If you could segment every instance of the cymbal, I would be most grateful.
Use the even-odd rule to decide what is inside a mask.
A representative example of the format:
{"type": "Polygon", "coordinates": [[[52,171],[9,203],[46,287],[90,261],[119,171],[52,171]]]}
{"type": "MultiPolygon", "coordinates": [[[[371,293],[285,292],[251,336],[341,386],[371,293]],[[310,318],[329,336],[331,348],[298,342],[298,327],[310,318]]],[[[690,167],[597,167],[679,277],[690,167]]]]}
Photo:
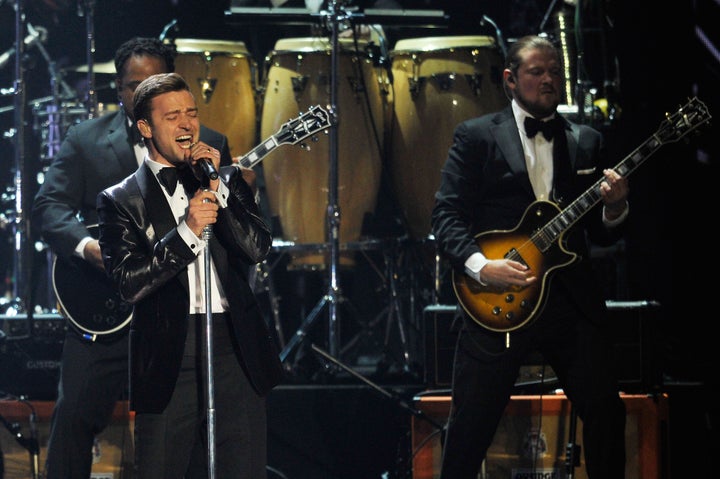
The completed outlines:
{"type": "MultiPolygon", "coordinates": [[[[115,74],[116,72],[115,68],[114,61],[107,61],[109,62],[97,63],[93,64],[93,72],[100,74],[115,74]]],[[[88,72],[88,64],[75,67],[70,67],[69,70],[77,72],[88,72]]]]}

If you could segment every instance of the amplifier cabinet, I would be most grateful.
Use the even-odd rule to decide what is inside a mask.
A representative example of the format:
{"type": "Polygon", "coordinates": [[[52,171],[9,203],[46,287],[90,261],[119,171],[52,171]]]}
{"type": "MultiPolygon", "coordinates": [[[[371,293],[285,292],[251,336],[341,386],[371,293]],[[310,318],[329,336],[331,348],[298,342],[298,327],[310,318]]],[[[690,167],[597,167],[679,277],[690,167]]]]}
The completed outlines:
{"type": "MultiPolygon", "coordinates": [[[[512,479],[528,477],[540,477],[550,479],[566,478],[568,468],[565,464],[567,446],[569,442],[570,402],[562,394],[541,396],[513,396],[504,413],[486,458],[480,479],[512,479]]],[[[626,438],[627,461],[626,466],[626,477],[637,479],[669,478],[669,460],[667,452],[668,406],[667,395],[622,395],[627,409],[626,438]]],[[[441,433],[428,421],[420,417],[412,417],[413,479],[439,479],[441,455],[441,433]]],[[[441,424],[445,424],[450,408],[451,396],[429,395],[415,397],[415,406],[428,417],[441,424]]],[[[578,419],[575,442],[580,449],[580,464],[573,469],[575,479],[587,479],[582,451],[582,422],[578,419]]]]}
{"type": "Polygon", "coordinates": [[[0,391],[15,396],[21,396],[30,400],[54,400],[57,396],[57,389],[60,373],[60,365],[65,333],[67,328],[65,318],[58,314],[35,314],[31,320],[24,313],[13,316],[0,315],[0,329],[4,334],[4,338],[0,343],[0,391]]]}
{"type": "MultiPolygon", "coordinates": [[[[134,414],[128,410],[127,401],[119,401],[116,406],[109,426],[97,436],[93,452],[93,465],[90,479],[130,479],[132,475],[132,468],[134,452],[133,437],[134,414]]],[[[47,456],[47,446],[50,424],[54,401],[36,401],[24,402],[4,399],[0,403],[0,413],[7,423],[16,425],[21,436],[26,440],[31,439],[31,430],[29,422],[31,411],[35,411],[39,449],[38,468],[39,477],[44,477],[44,466],[47,456]]],[[[28,450],[7,429],[0,426],[0,448],[4,461],[4,479],[27,479],[32,477],[31,457],[28,450]]]]}

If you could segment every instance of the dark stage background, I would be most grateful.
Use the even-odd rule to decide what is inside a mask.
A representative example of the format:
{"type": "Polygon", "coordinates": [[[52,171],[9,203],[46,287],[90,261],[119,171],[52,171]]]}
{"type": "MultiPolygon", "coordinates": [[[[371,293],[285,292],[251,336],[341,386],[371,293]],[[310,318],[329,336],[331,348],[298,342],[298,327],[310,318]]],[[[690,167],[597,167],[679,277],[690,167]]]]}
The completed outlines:
{"type": "MultiPolygon", "coordinates": [[[[631,227],[619,248],[597,252],[598,271],[606,279],[608,301],[650,300],[660,304],[649,311],[616,313],[619,349],[628,353],[618,361],[631,378],[628,387],[648,392],[670,391],[672,420],[679,435],[699,448],[674,468],[685,471],[703,468],[705,447],[716,440],[717,401],[711,401],[718,377],[709,327],[713,317],[711,272],[716,261],[694,242],[674,266],[673,242],[712,237],[706,231],[713,220],[718,167],[717,129],[711,125],[699,136],[663,146],[631,176],[631,227]],[[673,298],[696,298],[674,308],[673,298]]],[[[656,131],[664,117],[695,95],[706,103],[711,113],[717,114],[719,69],[718,4],[710,0],[674,2],[666,6],[648,0],[582,2],[586,20],[584,65],[588,81],[617,113],[598,122],[612,156],[620,161],[656,131]]],[[[26,99],[22,205],[28,215],[43,165],[41,111],[31,105],[53,94],[50,71],[54,68],[71,91],[65,101],[83,106],[88,78],[74,68],[88,62],[88,19],[93,17],[95,65],[110,62],[118,44],[134,36],[158,36],[173,19],[178,21],[167,37],[244,41],[263,75],[263,60],[278,39],[309,34],[305,27],[242,21],[226,13],[230,2],[190,0],[117,0],[113,1],[25,0],[26,23],[48,30],[43,48],[29,46],[23,61],[26,99]]],[[[356,267],[341,270],[342,301],[338,304],[343,332],[339,358],[383,385],[406,385],[409,394],[434,385],[428,378],[427,316],[421,313],[431,303],[453,303],[452,292],[445,281],[437,291],[431,278],[432,247],[422,243],[409,245],[397,239],[403,234],[394,204],[395,191],[383,181],[370,239],[357,255],[356,267]]],[[[17,166],[14,101],[15,57],[0,68],[0,193],[0,272],[4,280],[3,312],[11,311],[15,299],[27,299],[37,313],[52,314],[55,307],[47,273],[49,257],[17,208],[17,166]],[[18,250],[15,240],[18,229],[25,240],[18,250]]],[[[444,35],[496,35],[495,30],[482,16],[490,17],[508,43],[521,35],[539,33],[557,34],[556,13],[573,10],[575,2],[537,0],[455,2],[411,0],[400,2],[405,9],[440,9],[450,17],[440,30],[390,24],[385,28],[391,47],[397,40],[444,35]]],[[[287,342],[321,302],[327,283],[327,271],[289,271],[283,249],[276,250],[264,272],[269,276],[259,291],[269,319],[287,342]]],[[[308,343],[327,344],[327,307],[308,326],[308,337],[290,354],[290,384],[361,383],[350,375],[328,376],[308,343]]],[[[15,1],[0,0],[0,52],[13,47],[16,29],[15,1]]],[[[95,82],[99,102],[117,103],[112,74],[96,73],[95,82]]],[[[0,369],[14,363],[14,350],[36,351],[38,344],[19,345],[5,341],[0,369]]],[[[285,422],[283,407],[272,401],[279,413],[273,417],[271,438],[276,441],[275,454],[283,450],[280,423],[285,422]]],[[[395,413],[390,413],[391,436],[386,445],[394,448],[406,431],[397,431],[395,413]]],[[[396,451],[384,451],[376,456],[391,470],[396,451]]],[[[259,2],[237,0],[234,5],[257,6],[259,2]]],[[[377,464],[364,477],[377,477],[377,464]]],[[[13,336],[5,319],[2,331],[13,336]]],[[[345,448],[343,442],[332,442],[332,447],[345,448]]],[[[349,455],[359,463],[370,461],[349,455]]]]}

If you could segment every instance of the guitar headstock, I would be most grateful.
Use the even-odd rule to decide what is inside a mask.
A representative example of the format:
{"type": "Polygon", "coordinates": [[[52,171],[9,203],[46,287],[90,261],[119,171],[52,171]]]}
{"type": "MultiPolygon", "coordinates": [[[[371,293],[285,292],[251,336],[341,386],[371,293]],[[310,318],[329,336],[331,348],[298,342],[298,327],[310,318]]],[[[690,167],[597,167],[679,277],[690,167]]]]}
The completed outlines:
{"type": "Polygon", "coordinates": [[[330,124],[329,116],[325,109],[318,105],[315,105],[298,117],[283,124],[275,136],[278,144],[296,144],[318,132],[328,128],[330,124]]]}
{"type": "Polygon", "coordinates": [[[655,136],[663,143],[675,142],[708,123],[712,118],[705,104],[696,97],[690,100],[676,112],[672,114],[667,114],[666,118],[662,123],[655,136]]]}

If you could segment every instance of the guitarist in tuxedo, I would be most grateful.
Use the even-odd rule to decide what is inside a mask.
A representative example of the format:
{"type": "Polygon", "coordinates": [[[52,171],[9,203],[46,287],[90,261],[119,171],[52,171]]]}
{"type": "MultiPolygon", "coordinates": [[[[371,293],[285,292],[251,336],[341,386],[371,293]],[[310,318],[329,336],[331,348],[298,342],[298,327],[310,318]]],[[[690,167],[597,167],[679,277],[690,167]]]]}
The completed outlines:
{"type": "Polygon", "coordinates": [[[628,180],[606,167],[601,133],[585,125],[571,123],[557,113],[564,81],[560,56],[552,42],[539,36],[520,37],[509,49],[503,74],[504,86],[512,101],[504,110],[459,123],[441,175],[432,217],[432,229],[441,253],[452,267],[454,276],[467,275],[476,285],[513,292],[547,280],[550,289],[540,313],[524,326],[507,331],[487,327],[461,307],[453,369],[452,403],[443,450],[441,479],[476,479],[514,386],[520,369],[530,352],[539,352],[555,373],[583,424],[583,449],[588,476],[592,479],[625,477],[625,409],[611,364],[611,343],[608,339],[605,302],[589,262],[589,240],[607,246],[621,237],[628,212],[628,180]],[[485,256],[478,241],[480,233],[516,229],[532,204],[540,199],[564,206],[597,181],[601,202],[568,231],[564,247],[578,255],[574,263],[554,270],[551,283],[518,256],[485,256]]]}
{"type": "MultiPolygon", "coordinates": [[[[97,223],[96,198],[99,192],[133,173],[141,162],[147,150],[132,118],[133,93],[140,82],[153,74],[173,71],[175,51],[154,38],[132,38],[119,47],[114,58],[118,98],[122,107],[116,112],[82,122],[70,128],[56,156],[34,201],[32,216],[33,227],[43,238],[59,258],[78,257],[104,272],[98,240],[87,227],[97,223]]],[[[49,479],[90,478],[94,438],[108,425],[117,400],[121,399],[128,387],[128,327],[111,334],[88,339],[81,329],[70,326],[66,334],[61,361],[61,376],[51,424],[44,478],[49,479]]],[[[232,163],[227,138],[218,132],[202,127],[200,133],[200,139],[220,151],[223,165],[232,163]]],[[[89,297],[81,289],[74,300],[85,302],[103,300],[89,297]]],[[[111,283],[108,278],[108,290],[113,291],[111,283]]]]}

